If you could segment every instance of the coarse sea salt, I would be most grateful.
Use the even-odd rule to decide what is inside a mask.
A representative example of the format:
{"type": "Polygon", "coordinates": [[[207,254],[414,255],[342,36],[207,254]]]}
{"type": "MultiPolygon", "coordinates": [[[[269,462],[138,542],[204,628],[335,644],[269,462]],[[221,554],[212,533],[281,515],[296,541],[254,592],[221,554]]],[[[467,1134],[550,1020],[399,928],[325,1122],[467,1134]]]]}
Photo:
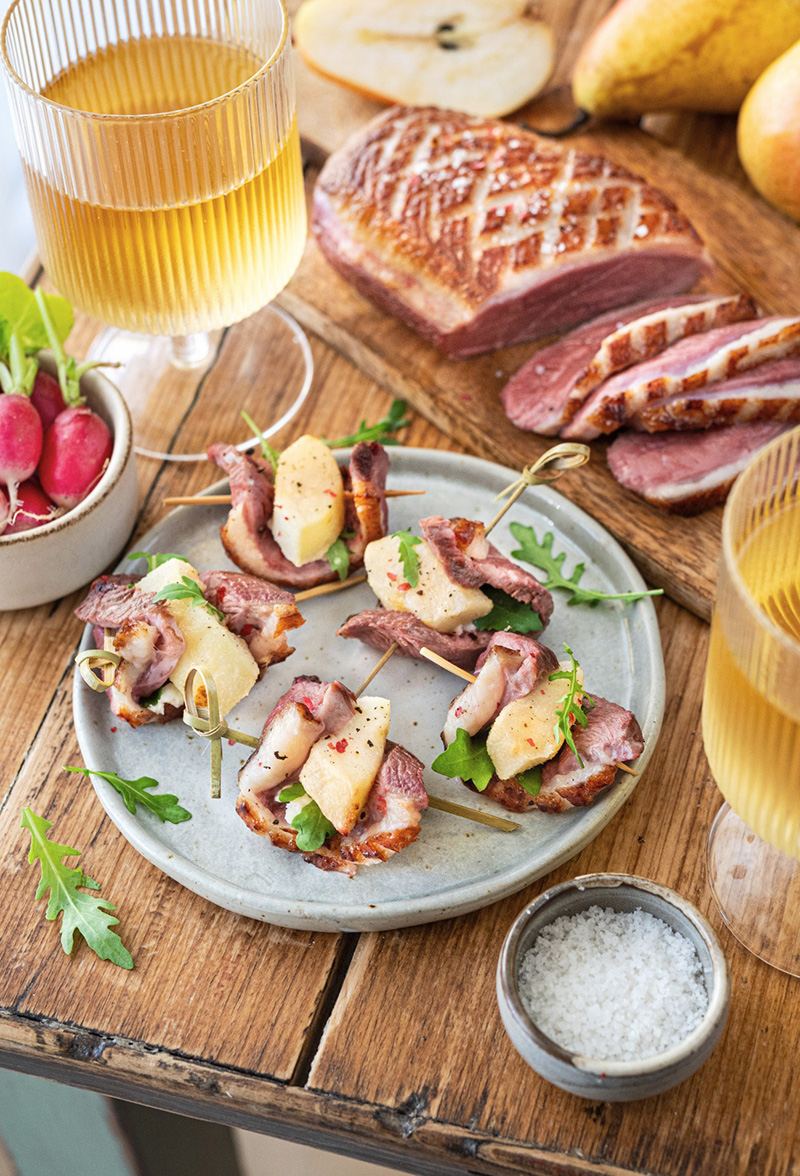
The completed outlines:
{"type": "Polygon", "coordinates": [[[661,920],[639,908],[630,912],[619,912],[596,905],[574,915],[561,916],[545,927],[520,962],[519,987],[521,998],[531,1018],[544,1033],[568,1051],[589,1058],[610,1061],[636,1060],[659,1054],[683,1041],[701,1020],[708,1006],[708,995],[699,958],[692,942],[661,920]]]}

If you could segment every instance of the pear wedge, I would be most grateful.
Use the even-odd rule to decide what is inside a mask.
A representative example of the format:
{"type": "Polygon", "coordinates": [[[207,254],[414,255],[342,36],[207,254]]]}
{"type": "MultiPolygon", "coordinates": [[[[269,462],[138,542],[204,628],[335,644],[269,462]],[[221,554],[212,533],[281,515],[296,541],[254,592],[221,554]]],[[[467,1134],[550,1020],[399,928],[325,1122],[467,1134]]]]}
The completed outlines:
{"type": "Polygon", "coordinates": [[[751,86],[767,66],[800,38],[800,3],[795,0],[618,0],[582,49],[573,73],[573,96],[578,107],[601,117],[636,118],[647,112],[683,109],[696,111],[731,112],[738,110],[751,86]]]}
{"type": "Polygon", "coordinates": [[[294,26],[295,43],[303,59],[316,71],[380,101],[422,106],[434,105],[482,117],[496,117],[517,109],[542,90],[553,67],[554,43],[549,27],[535,16],[535,6],[527,0],[432,0],[306,0],[297,13],[294,26]]]}
{"type": "Polygon", "coordinates": [[[769,66],[757,81],[747,96],[741,110],[737,128],[737,141],[740,159],[752,183],[769,202],[800,222],[800,42],[769,66]]]}

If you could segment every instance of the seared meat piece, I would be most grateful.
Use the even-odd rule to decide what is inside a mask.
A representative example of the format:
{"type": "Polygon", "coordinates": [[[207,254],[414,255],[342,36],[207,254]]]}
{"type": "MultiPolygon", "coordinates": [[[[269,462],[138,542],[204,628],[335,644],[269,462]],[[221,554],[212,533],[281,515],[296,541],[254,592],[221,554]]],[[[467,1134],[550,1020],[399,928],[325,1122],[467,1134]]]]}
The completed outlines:
{"type": "Polygon", "coordinates": [[[185,649],[185,640],[167,605],[154,602],[154,593],[144,592],[136,587],[137,575],[100,576],[92,584],[86,599],[75,609],[75,616],[99,630],[115,628],[114,649],[123,658],[116,670],[113,684],[107,692],[113,713],[134,727],[153,722],[165,723],[182,712],[182,699],[175,689],[173,699],[151,708],[142,706],[140,700],[148,697],[166,685],[185,649]]]}
{"type": "Polygon", "coordinates": [[[262,670],[271,664],[283,661],[295,650],[287,644],[286,633],[302,625],[304,621],[292,594],[258,577],[237,573],[218,571],[206,573],[203,577],[205,599],[224,613],[226,626],[246,641],[254,658],[262,670]]]}
{"type": "Polygon", "coordinates": [[[566,744],[556,757],[544,765],[542,773],[542,788],[535,800],[536,806],[543,811],[557,812],[590,804],[598,792],[613,782],[617,771],[616,764],[636,760],[644,749],[644,742],[639,724],[632,712],[599,696],[588,694],[594,705],[587,713],[588,722],[585,728],[578,725],[573,727],[573,741],[584,766],[566,744]]]}
{"type": "Polygon", "coordinates": [[[470,684],[452,701],[441,737],[446,746],[455,739],[457,728],[464,728],[470,736],[492,723],[503,707],[515,699],[530,694],[541,675],[555,672],[558,668],[558,660],[553,652],[530,636],[499,632],[492,635],[492,640],[476,665],[477,679],[470,684]]]}
{"type": "Polygon", "coordinates": [[[607,457],[611,472],[620,484],[654,504],[681,515],[694,515],[724,501],[735,479],[754,454],[791,426],[772,422],[762,422],[700,432],[640,434],[623,431],[608,448],[607,457]]]}
{"type": "Polygon", "coordinates": [[[232,505],[227,521],[220,530],[223,545],[230,559],[246,572],[270,581],[297,589],[307,588],[337,577],[327,560],[317,560],[298,568],[284,557],[270,530],[274,499],[274,486],[271,467],[256,457],[238,452],[234,446],[219,443],[208,447],[208,456],[229,476],[232,505]]]}
{"type": "MultiPolygon", "coordinates": [[[[116,669],[113,683],[107,693],[112,712],[134,728],[154,722],[163,724],[179,716],[183,710],[183,700],[181,694],[168,680],[185,648],[184,639],[172,617],[158,615],[158,624],[151,623],[148,619],[129,619],[123,622],[114,639],[114,649],[122,659],[116,669]],[[148,699],[161,689],[164,694],[150,706],[142,705],[142,699],[148,699]]],[[[152,619],[158,605],[146,615],[152,619]]]]}
{"type": "Polygon", "coordinates": [[[315,188],[312,227],[322,251],[334,267],[368,297],[452,356],[466,356],[563,330],[615,306],[688,290],[709,267],[700,239],[671,201],[638,177],[603,158],[527,132],[516,125],[433,108],[394,107],[365,126],[327,160],[315,188]]]}
{"type": "Polygon", "coordinates": [[[604,315],[574,330],[551,345],[540,350],[510,379],[501,392],[501,401],[510,420],[522,429],[553,436],[572,419],[580,406],[599,385],[613,374],[659,353],[678,340],[727,324],[757,317],[755,303],[748,295],[725,296],[693,295],[639,303],[604,315]]]}
{"type": "Polygon", "coordinates": [[[486,539],[484,524],[461,518],[446,519],[440,516],[431,516],[420,520],[420,528],[424,537],[444,568],[451,581],[465,587],[478,588],[489,585],[503,591],[522,603],[529,604],[539,616],[544,629],[552,614],[553,608],[552,596],[531,573],[523,569],[502,554],[486,539]]]}
{"type": "Polygon", "coordinates": [[[426,647],[464,669],[473,669],[479,655],[488,644],[492,633],[466,628],[459,633],[445,634],[433,630],[412,613],[378,608],[364,611],[348,618],[338,631],[337,635],[346,638],[357,638],[373,648],[384,651],[397,641],[399,654],[420,659],[419,649],[426,647]]]}
{"type": "Polygon", "coordinates": [[[586,441],[616,430],[642,411],[650,403],[663,401],[669,397],[694,394],[700,389],[770,362],[800,353],[800,318],[771,318],[726,326],[679,341],[658,356],[635,366],[605,381],[585,402],[562,432],[562,436],[586,441]]]}
{"type": "Polygon", "coordinates": [[[241,796],[248,804],[247,823],[258,832],[268,833],[276,814],[276,798],[281,789],[297,777],[314,744],[319,738],[336,734],[349,720],[355,712],[357,704],[355,696],[339,682],[323,683],[316,677],[302,676],[295,679],[291,687],[278,701],[265,722],[258,747],[241,768],[238,777],[241,796]]]}
{"type": "Polygon", "coordinates": [[[789,358],[769,362],[734,378],[719,381],[697,391],[668,398],[645,406],[630,422],[633,428],[651,433],[669,430],[681,431],[766,421],[794,424],[800,421],[800,354],[789,358]]]}
{"type": "MultiPolygon", "coordinates": [[[[298,568],[284,556],[273,536],[270,527],[274,502],[273,468],[257,456],[240,453],[234,446],[218,443],[208,447],[208,457],[228,475],[231,487],[232,507],[227,520],[220,532],[223,545],[233,562],[252,575],[298,590],[336,579],[337,575],[327,559],[315,560],[298,568]]],[[[350,570],[355,571],[363,562],[363,552],[367,543],[384,535],[387,525],[385,490],[389,459],[379,443],[362,443],[353,448],[348,469],[342,472],[345,489],[352,489],[353,497],[346,502],[345,530],[353,534],[345,541],[350,553],[350,570]]]]}

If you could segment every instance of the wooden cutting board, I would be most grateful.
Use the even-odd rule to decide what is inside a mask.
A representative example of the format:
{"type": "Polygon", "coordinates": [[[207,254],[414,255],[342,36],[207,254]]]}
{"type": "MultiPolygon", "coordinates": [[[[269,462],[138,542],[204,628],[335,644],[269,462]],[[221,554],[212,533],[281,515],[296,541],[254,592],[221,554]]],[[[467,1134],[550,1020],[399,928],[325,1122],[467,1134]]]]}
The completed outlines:
{"type": "MultiPolygon", "coordinates": [[[[705,240],[717,267],[706,288],[721,291],[750,290],[767,313],[792,313],[800,309],[800,233],[795,225],[763,202],[744,179],[735,156],[735,121],[725,117],[684,115],[646,119],[647,131],[624,124],[596,123],[568,140],[577,147],[609,155],[667,192],[687,214],[705,240]]],[[[345,355],[367,375],[397,396],[401,396],[468,451],[517,467],[532,463],[553,441],[520,431],[506,419],[497,396],[506,381],[541,344],[527,344],[466,360],[447,359],[406,327],[371,305],[332,270],[310,238],[298,272],[278,301],[305,326],[345,355]]],[[[614,481],[605,463],[604,444],[597,443],[589,467],[560,481],[559,489],[604,524],[625,547],[648,579],[705,620],[710,617],[720,545],[721,507],[691,519],[670,515],[631,495],[614,481]]],[[[326,156],[383,107],[311,72],[300,61],[298,73],[298,108],[310,186],[326,156]]],[[[546,2],[543,12],[554,24],[558,49],[554,86],[566,81],[579,45],[609,5],[608,0],[574,0],[568,3],[546,2]]],[[[556,88],[516,116],[534,127],[568,121],[568,91],[556,88]]]]}

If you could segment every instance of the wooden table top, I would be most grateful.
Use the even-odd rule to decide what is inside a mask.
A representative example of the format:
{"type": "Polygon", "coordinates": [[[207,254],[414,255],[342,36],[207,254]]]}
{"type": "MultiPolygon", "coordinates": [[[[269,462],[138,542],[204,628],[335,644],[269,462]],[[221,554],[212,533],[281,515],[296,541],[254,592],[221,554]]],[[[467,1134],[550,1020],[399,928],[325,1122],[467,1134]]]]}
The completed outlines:
{"type": "MultiPolygon", "coordinates": [[[[649,1174],[657,1176],[785,1176],[800,1165],[793,1067],[800,1043],[800,984],[760,964],[734,941],[722,924],[706,884],[705,842],[720,800],[704,758],[698,722],[708,634],[704,622],[668,598],[657,603],[668,679],[664,730],[646,773],[623,810],[579,856],[522,892],[478,913],[447,922],[393,933],[323,935],[275,928],[219,910],[177,885],[139,857],[106,819],[90,787],[60,768],[80,761],[72,721],[72,659],[83,628],[72,615],[78,593],[47,607],[0,615],[0,852],[4,896],[0,910],[0,1064],[174,1111],[267,1132],[420,1172],[536,1173],[545,1176],[649,1174]],[[713,1056],[696,1075],[666,1095],[635,1104],[586,1103],[542,1082],[517,1056],[503,1030],[494,995],[494,971],[502,941],[517,912],[547,885],[598,869],[631,872],[673,887],[704,911],[720,935],[733,972],[729,1026],[713,1056]],[[33,900],[38,872],[26,862],[27,836],[19,827],[24,804],[53,821],[58,840],[79,847],[121,907],[121,932],[137,963],[130,973],[98,960],[83,946],[70,958],[61,951],[56,928],[33,900]]],[[[317,370],[312,397],[278,443],[307,430],[329,436],[349,431],[356,417],[379,418],[389,405],[389,394],[325,343],[312,339],[317,370]]],[[[187,414],[169,395],[161,403],[178,451],[225,434],[237,414],[219,363],[187,414]]],[[[161,517],[163,496],[193,492],[212,480],[206,468],[139,460],[140,534],[161,517]]],[[[709,163],[732,176],[729,123],[689,119],[694,136],[663,119],[657,129],[680,149],[728,136],[709,163]]],[[[405,439],[409,444],[464,449],[417,415],[405,439]]],[[[72,346],[80,355],[97,327],[81,319],[72,346]]],[[[224,349],[247,346],[247,322],[226,334],[224,349]]]]}

